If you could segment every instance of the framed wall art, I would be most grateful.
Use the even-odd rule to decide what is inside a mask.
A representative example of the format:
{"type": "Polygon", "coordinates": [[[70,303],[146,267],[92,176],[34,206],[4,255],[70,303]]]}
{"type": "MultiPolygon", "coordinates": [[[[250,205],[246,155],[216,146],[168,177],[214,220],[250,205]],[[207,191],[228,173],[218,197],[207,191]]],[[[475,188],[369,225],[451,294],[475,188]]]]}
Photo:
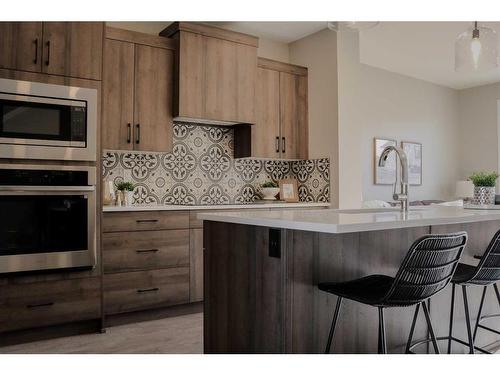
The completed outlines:
{"type": "Polygon", "coordinates": [[[408,177],[410,185],[422,185],[422,143],[403,141],[402,140],[401,145],[402,149],[404,150],[408,158],[409,170],[409,175],[408,177]]]}
{"type": "Polygon", "coordinates": [[[279,181],[280,195],[280,200],[283,200],[287,202],[297,202],[299,201],[297,180],[293,179],[284,179],[279,181]]]}

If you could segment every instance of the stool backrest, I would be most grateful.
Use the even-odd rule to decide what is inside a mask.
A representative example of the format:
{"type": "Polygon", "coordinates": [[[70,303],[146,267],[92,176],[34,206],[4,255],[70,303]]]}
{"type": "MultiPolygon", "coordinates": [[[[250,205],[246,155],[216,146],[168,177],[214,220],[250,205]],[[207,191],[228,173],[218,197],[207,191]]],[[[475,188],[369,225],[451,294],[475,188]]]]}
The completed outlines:
{"type": "Polygon", "coordinates": [[[389,292],[384,298],[384,302],[396,305],[412,305],[426,300],[446,287],[451,280],[467,241],[467,232],[459,232],[450,234],[431,234],[423,236],[414,242],[411,247],[395,277],[394,282],[389,292]]]}
{"type": "Polygon", "coordinates": [[[488,246],[475,270],[474,276],[465,283],[484,285],[492,284],[500,280],[500,229],[494,236],[488,246]]]}

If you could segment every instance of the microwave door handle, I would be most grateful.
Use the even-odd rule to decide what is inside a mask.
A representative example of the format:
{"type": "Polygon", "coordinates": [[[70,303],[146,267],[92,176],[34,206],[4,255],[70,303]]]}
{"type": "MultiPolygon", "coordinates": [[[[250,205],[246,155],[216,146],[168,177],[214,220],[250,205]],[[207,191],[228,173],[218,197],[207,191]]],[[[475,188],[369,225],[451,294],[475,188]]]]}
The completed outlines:
{"type": "Polygon", "coordinates": [[[0,186],[0,192],[38,192],[36,191],[45,192],[91,192],[95,191],[95,186],[0,186]]]}

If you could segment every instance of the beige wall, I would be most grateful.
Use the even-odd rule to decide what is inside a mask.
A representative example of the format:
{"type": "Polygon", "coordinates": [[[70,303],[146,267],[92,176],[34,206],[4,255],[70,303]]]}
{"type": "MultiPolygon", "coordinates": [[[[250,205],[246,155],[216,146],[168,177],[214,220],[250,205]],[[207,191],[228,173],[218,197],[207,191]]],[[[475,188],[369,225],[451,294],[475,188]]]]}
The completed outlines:
{"type": "Polygon", "coordinates": [[[500,100],[500,83],[493,84],[461,90],[459,91],[459,99],[460,137],[460,174],[461,178],[465,178],[475,171],[498,171],[499,166],[498,113],[498,100],[500,100]]]}
{"type": "Polygon", "coordinates": [[[331,198],[333,206],[338,206],[338,124],[337,120],[338,116],[337,75],[337,34],[329,30],[323,30],[299,40],[290,44],[290,63],[308,67],[309,133],[309,156],[312,158],[329,157],[331,162],[331,198]]]}
{"type": "Polygon", "coordinates": [[[410,200],[423,199],[453,199],[455,183],[459,175],[459,123],[458,116],[459,96],[457,91],[359,63],[359,47],[357,34],[352,32],[340,32],[338,36],[339,118],[339,193],[340,207],[359,207],[362,201],[374,199],[391,200],[392,186],[373,185],[373,138],[378,137],[419,142],[423,144],[423,185],[410,187],[410,200]]]}

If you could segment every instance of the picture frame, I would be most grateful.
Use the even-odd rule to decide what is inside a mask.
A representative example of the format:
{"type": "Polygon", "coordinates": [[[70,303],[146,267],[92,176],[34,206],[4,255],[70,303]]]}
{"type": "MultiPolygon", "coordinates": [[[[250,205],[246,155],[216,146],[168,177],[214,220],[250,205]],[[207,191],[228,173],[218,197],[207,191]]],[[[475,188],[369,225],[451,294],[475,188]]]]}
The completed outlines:
{"type": "Polygon", "coordinates": [[[374,157],[374,185],[391,185],[395,183],[397,174],[397,162],[395,153],[391,153],[388,157],[385,167],[379,167],[378,162],[381,154],[384,148],[389,145],[397,146],[397,141],[392,139],[380,138],[375,137],[373,141],[374,157]]]}
{"type": "Polygon", "coordinates": [[[408,158],[409,173],[408,176],[409,184],[415,186],[422,185],[422,150],[422,144],[417,142],[405,141],[401,141],[401,147],[405,152],[408,158]]]}
{"type": "Polygon", "coordinates": [[[280,200],[287,202],[294,203],[295,203],[299,201],[298,192],[298,187],[297,180],[295,179],[284,179],[279,181],[280,195],[280,200]]]}

